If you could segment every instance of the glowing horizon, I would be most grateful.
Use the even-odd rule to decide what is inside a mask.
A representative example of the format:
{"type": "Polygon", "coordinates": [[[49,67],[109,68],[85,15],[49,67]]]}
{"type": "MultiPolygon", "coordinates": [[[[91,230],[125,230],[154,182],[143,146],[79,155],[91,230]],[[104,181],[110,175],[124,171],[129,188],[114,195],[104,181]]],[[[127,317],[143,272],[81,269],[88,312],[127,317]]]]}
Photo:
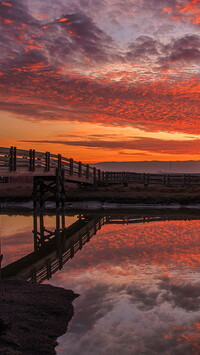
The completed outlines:
{"type": "Polygon", "coordinates": [[[172,161],[199,160],[200,146],[200,127],[199,122],[200,100],[200,37],[199,33],[200,19],[199,0],[164,0],[159,2],[155,0],[126,1],[108,0],[103,2],[76,0],[70,1],[64,0],[58,1],[48,0],[44,3],[37,1],[9,0],[0,2],[1,45],[0,76],[1,146],[14,145],[22,149],[34,148],[41,151],[46,150],[79,160],[91,163],[103,161],[129,161],[152,160],[172,161]]]}

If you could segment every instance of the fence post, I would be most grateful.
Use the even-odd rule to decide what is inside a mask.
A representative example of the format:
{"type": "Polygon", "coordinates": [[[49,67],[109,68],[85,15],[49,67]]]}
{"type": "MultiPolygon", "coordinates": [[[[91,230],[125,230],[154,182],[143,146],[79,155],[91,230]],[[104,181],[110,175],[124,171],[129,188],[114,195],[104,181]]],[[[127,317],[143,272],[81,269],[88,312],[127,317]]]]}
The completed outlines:
{"type": "Polygon", "coordinates": [[[98,181],[102,180],[101,179],[101,171],[102,170],[98,169],[98,181]]]}
{"type": "Polygon", "coordinates": [[[31,171],[35,171],[35,151],[33,148],[32,153],[32,168],[33,170],[31,171]]]}
{"type": "Polygon", "coordinates": [[[94,184],[96,183],[96,167],[94,167],[93,170],[94,184]]]}
{"type": "Polygon", "coordinates": [[[16,171],[17,167],[17,151],[15,146],[13,149],[13,170],[16,171]]]}
{"type": "Polygon", "coordinates": [[[86,167],[86,179],[89,179],[89,164],[87,164],[86,167]]]}
{"type": "Polygon", "coordinates": [[[50,152],[46,152],[45,155],[45,170],[47,173],[50,169],[50,152]]]}
{"type": "Polygon", "coordinates": [[[16,147],[11,146],[10,148],[9,155],[9,163],[10,171],[16,171],[17,167],[16,160],[16,147]]]}
{"type": "Polygon", "coordinates": [[[29,171],[32,171],[32,149],[30,149],[29,152],[29,171]]]}
{"type": "Polygon", "coordinates": [[[74,175],[73,174],[73,160],[74,159],[70,158],[70,176],[74,175]]]}
{"type": "Polygon", "coordinates": [[[58,155],[58,174],[60,175],[62,167],[62,157],[59,153],[58,155]]]}
{"type": "Polygon", "coordinates": [[[78,166],[78,176],[81,177],[82,175],[82,162],[79,161],[78,166]]]}

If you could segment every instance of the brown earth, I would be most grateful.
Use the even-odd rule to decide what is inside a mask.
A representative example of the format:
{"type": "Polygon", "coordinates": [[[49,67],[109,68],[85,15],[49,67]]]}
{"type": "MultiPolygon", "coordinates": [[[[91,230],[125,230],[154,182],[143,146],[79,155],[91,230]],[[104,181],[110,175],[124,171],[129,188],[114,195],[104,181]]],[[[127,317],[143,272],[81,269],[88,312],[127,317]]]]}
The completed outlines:
{"type": "Polygon", "coordinates": [[[34,284],[22,281],[0,280],[0,307],[1,311],[0,316],[0,347],[2,355],[47,355],[56,354],[55,347],[57,343],[56,339],[66,332],[68,324],[72,317],[74,312],[72,301],[78,296],[71,291],[49,285],[34,284]]]}
{"type": "MultiPolygon", "coordinates": [[[[136,184],[131,184],[126,187],[122,185],[118,185],[105,187],[91,186],[86,187],[84,186],[80,188],[73,184],[66,186],[67,197],[66,201],[80,201],[97,200],[102,202],[117,203],[126,203],[167,204],[171,203],[190,204],[195,204],[200,203],[200,186],[177,186],[173,187],[167,186],[159,186],[151,185],[147,186],[136,184]]],[[[0,199],[3,200],[7,199],[12,200],[19,199],[17,200],[30,199],[32,194],[32,185],[27,183],[22,184],[16,183],[14,184],[0,184],[0,199]]]]}

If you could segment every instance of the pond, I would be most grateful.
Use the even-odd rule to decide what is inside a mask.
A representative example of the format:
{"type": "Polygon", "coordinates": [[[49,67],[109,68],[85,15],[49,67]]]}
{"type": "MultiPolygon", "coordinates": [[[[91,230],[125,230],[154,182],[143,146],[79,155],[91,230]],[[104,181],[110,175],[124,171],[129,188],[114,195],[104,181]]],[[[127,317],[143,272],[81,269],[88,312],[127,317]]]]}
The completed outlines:
{"type": "MultiPolygon", "coordinates": [[[[72,234],[64,234],[60,237],[62,246],[62,258],[57,251],[57,263],[51,247],[42,257],[45,261],[44,266],[39,261],[38,256],[34,267],[35,271],[34,277],[37,282],[42,282],[72,290],[80,295],[74,302],[75,313],[69,325],[67,333],[58,339],[59,344],[56,348],[57,354],[87,355],[92,354],[106,355],[115,354],[199,354],[200,348],[200,273],[199,269],[200,257],[200,219],[191,213],[189,217],[185,215],[169,215],[154,213],[123,213],[117,212],[105,215],[86,215],[78,213],[63,217],[51,215],[39,216],[34,219],[32,215],[1,215],[1,251],[3,255],[2,267],[14,262],[33,252],[34,248],[40,251],[40,243],[36,238],[35,227],[43,231],[43,236],[52,234],[44,247],[54,243],[56,226],[63,230],[61,224],[72,234]],[[47,267],[47,260],[51,261],[51,268],[47,267]],[[61,238],[65,239],[64,246],[61,238]],[[36,267],[40,263],[40,270],[36,267]]],[[[25,271],[17,264],[19,275],[25,279],[30,280],[32,276],[33,265],[28,265],[25,271]]],[[[36,236],[41,237],[42,232],[36,236]]]]}

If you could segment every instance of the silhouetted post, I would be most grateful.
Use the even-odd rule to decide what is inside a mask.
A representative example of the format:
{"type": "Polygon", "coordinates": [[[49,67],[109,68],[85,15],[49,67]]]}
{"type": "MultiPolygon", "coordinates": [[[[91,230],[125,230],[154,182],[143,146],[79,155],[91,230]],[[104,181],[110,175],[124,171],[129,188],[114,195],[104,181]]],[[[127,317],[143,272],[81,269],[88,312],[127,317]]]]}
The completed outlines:
{"type": "Polygon", "coordinates": [[[73,258],[74,256],[74,245],[73,240],[70,244],[70,258],[73,258]]]}
{"type": "Polygon", "coordinates": [[[96,167],[94,167],[93,170],[94,185],[95,183],[96,185],[96,167]]]}
{"type": "Polygon", "coordinates": [[[102,171],[102,181],[104,181],[105,177],[105,173],[106,172],[102,171]]]}
{"type": "Polygon", "coordinates": [[[58,156],[58,174],[62,173],[61,172],[62,166],[62,157],[59,153],[58,156]]]}
{"type": "Polygon", "coordinates": [[[73,160],[74,159],[70,158],[70,176],[74,175],[73,174],[73,160]]]}
{"type": "Polygon", "coordinates": [[[17,166],[16,161],[16,147],[11,146],[10,148],[9,155],[9,163],[10,171],[16,171],[17,166]]]}
{"type": "Polygon", "coordinates": [[[98,169],[98,182],[100,182],[101,178],[101,171],[102,170],[98,169]]]}
{"type": "Polygon", "coordinates": [[[56,212],[59,212],[60,208],[60,168],[57,168],[56,171],[56,191],[55,195],[56,199],[56,212]]]}
{"type": "Polygon", "coordinates": [[[78,166],[78,176],[81,177],[82,175],[82,162],[79,161],[78,166]]]}
{"type": "Polygon", "coordinates": [[[38,242],[37,238],[38,236],[37,231],[38,233],[37,228],[37,213],[36,209],[34,209],[33,218],[33,229],[32,233],[33,231],[34,241],[34,250],[35,252],[38,248],[38,242]]]}
{"type": "Polygon", "coordinates": [[[50,152],[46,152],[45,155],[45,170],[46,172],[50,171],[50,152]]]}
{"type": "Polygon", "coordinates": [[[86,179],[89,179],[89,164],[87,164],[86,167],[86,179]]]}
{"type": "Polygon", "coordinates": [[[50,279],[52,275],[51,268],[51,261],[52,260],[48,259],[46,261],[46,266],[47,276],[47,280],[49,280],[50,279]]]}
{"type": "Polygon", "coordinates": [[[40,230],[41,246],[44,245],[45,238],[44,237],[44,216],[42,210],[40,213],[39,219],[40,217],[40,230]]]}

